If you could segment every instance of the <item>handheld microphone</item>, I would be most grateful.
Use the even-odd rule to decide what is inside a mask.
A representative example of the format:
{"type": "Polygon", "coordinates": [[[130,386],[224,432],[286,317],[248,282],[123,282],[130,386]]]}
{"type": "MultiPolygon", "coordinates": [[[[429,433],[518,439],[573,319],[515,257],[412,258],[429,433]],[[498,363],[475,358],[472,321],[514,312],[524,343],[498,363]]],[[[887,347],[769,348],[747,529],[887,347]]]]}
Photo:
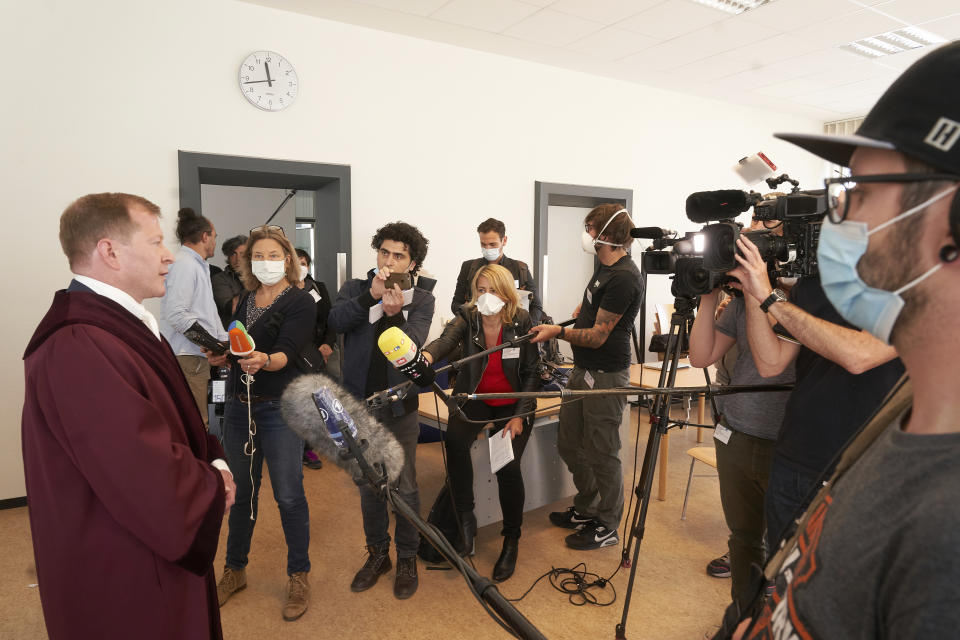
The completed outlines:
{"type": "Polygon", "coordinates": [[[414,341],[397,327],[391,327],[382,333],[378,340],[378,346],[385,356],[398,370],[415,383],[421,386],[428,386],[433,383],[436,373],[431,367],[414,341]]]}
{"type": "Polygon", "coordinates": [[[761,200],[761,195],[754,193],[748,193],[741,190],[719,190],[692,193],[686,200],[686,214],[689,220],[696,223],[706,223],[717,220],[732,218],[747,210],[761,200]]]}
{"type": "Polygon", "coordinates": [[[665,229],[658,227],[640,227],[631,229],[630,234],[631,238],[654,239],[658,239],[667,236],[676,236],[676,231],[665,229]]]}
{"type": "Polygon", "coordinates": [[[370,464],[385,469],[390,483],[397,481],[404,464],[403,450],[394,436],[367,411],[365,407],[344,389],[330,378],[321,374],[299,376],[288,385],[281,397],[281,410],[286,424],[321,456],[350,473],[355,479],[364,477],[357,460],[351,456],[343,437],[343,429],[347,430],[365,449],[365,457],[370,464]]]}
{"type": "Polygon", "coordinates": [[[255,343],[252,337],[250,336],[241,322],[236,320],[230,323],[228,331],[230,342],[230,350],[233,355],[238,356],[246,356],[252,353],[255,349],[255,343]]]}

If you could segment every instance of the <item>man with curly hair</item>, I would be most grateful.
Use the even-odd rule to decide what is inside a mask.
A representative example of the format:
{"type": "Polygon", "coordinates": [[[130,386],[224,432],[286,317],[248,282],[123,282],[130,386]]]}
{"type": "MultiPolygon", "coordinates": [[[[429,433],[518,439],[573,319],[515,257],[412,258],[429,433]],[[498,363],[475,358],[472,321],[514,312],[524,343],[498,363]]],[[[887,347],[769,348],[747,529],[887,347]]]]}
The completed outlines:
{"type": "MultiPolygon", "coordinates": [[[[343,384],[355,397],[362,399],[375,392],[403,382],[405,378],[387,360],[376,344],[380,335],[389,327],[398,327],[421,347],[426,341],[434,312],[435,298],[429,291],[413,286],[404,290],[399,285],[387,286],[387,277],[396,273],[416,274],[426,257],[429,242],[416,227],[402,222],[392,222],[378,229],[370,244],[376,252],[377,268],[369,271],[364,278],[353,279],[342,285],[328,319],[331,329],[344,335],[343,384]]],[[[360,592],[371,588],[380,576],[391,569],[388,507],[385,499],[364,481],[358,479],[368,559],[352,581],[351,591],[360,592]]],[[[404,466],[399,479],[399,494],[415,511],[419,511],[419,496],[416,482],[415,457],[419,432],[418,413],[418,397],[416,393],[374,411],[374,416],[396,436],[404,451],[404,466]]],[[[397,568],[393,593],[399,600],[411,597],[418,588],[416,557],[419,546],[419,534],[411,524],[401,517],[395,517],[395,543],[397,554],[397,568]]]]}

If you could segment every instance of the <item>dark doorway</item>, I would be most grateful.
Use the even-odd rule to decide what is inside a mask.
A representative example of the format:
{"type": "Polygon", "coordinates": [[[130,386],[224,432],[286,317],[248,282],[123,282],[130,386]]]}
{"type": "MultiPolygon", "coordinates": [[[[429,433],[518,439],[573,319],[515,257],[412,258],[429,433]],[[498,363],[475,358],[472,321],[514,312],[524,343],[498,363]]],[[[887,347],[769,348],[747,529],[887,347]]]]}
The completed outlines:
{"type": "Polygon", "coordinates": [[[273,207],[265,206],[259,224],[264,223],[290,190],[296,189],[300,198],[286,205],[293,227],[284,231],[296,246],[298,237],[303,238],[305,231],[312,235],[312,242],[299,242],[313,249],[313,277],[326,282],[333,295],[350,274],[350,223],[351,219],[350,166],[179,151],[180,206],[193,208],[202,213],[202,185],[277,190],[273,207]]]}

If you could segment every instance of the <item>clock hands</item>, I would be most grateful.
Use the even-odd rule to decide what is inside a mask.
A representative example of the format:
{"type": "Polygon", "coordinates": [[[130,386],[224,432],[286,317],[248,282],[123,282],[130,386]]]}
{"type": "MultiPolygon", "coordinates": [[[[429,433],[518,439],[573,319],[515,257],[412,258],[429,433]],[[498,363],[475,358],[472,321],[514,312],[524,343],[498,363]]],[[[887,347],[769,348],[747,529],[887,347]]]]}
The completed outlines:
{"type": "Polygon", "coordinates": [[[270,86],[272,86],[272,82],[271,80],[259,80],[255,81],[248,81],[241,83],[244,84],[248,84],[261,83],[270,82],[271,84],[270,86]]]}
{"type": "Polygon", "coordinates": [[[268,87],[272,87],[272,80],[270,75],[269,66],[265,61],[264,65],[266,70],[268,87]]]}

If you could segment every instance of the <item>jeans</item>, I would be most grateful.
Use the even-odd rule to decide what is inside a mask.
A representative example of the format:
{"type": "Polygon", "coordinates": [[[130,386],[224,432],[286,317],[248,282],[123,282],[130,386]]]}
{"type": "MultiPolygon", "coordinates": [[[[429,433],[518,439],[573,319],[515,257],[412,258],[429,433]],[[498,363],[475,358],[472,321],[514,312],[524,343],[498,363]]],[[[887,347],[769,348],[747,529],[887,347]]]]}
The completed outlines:
{"type": "Polygon", "coordinates": [[[308,551],[310,534],[308,505],[303,486],[302,461],[304,442],[283,422],[279,400],[250,404],[256,426],[253,457],[246,455],[243,450],[248,440],[248,406],[234,398],[227,400],[225,409],[224,444],[227,460],[237,486],[235,503],[229,512],[226,557],[226,566],[235,569],[243,569],[247,563],[257,512],[263,462],[266,460],[275,499],[278,505],[287,546],[287,574],[311,570],[308,551]]]}
{"type": "MultiPolygon", "coordinates": [[[[470,449],[484,425],[467,423],[457,414],[450,418],[444,442],[448,460],[448,471],[455,504],[458,511],[463,512],[473,511],[475,506],[473,487],[473,469],[470,449]]],[[[506,537],[520,538],[525,498],[524,485],[521,470],[521,458],[531,433],[531,421],[525,420],[522,433],[513,439],[514,459],[497,472],[499,499],[503,516],[503,526],[501,534],[506,537]]],[[[488,437],[501,437],[500,433],[509,418],[515,414],[517,405],[491,406],[479,401],[469,401],[462,408],[470,420],[483,420],[495,422],[488,437]]]]}
{"type": "MultiPolygon", "coordinates": [[[[404,452],[404,466],[400,474],[397,486],[399,497],[416,512],[420,512],[420,503],[417,483],[415,462],[417,441],[419,436],[419,424],[417,411],[413,411],[403,416],[393,417],[388,409],[374,412],[374,416],[396,437],[404,452]]],[[[363,525],[367,546],[382,550],[388,548],[390,543],[388,503],[383,495],[370,486],[366,479],[354,478],[360,492],[363,525]]],[[[416,556],[419,548],[419,531],[401,515],[395,514],[395,542],[398,558],[412,558],[416,556]]]]}
{"type": "MultiPolygon", "coordinates": [[[[626,404],[626,396],[585,396],[582,400],[566,403],[560,409],[558,431],[558,452],[571,473],[578,492],[573,501],[576,511],[580,514],[592,517],[608,529],[618,529],[622,516],[624,501],[621,460],[619,456],[620,446],[620,426],[626,404]]],[[[629,369],[612,372],[585,369],[575,366],[570,375],[568,389],[574,390],[625,387],[629,381],[629,369]],[[588,372],[593,379],[592,387],[585,379],[588,372]]]]}
{"type": "Polygon", "coordinates": [[[765,504],[767,527],[766,539],[768,552],[773,553],[779,548],[779,543],[789,526],[807,505],[811,490],[816,486],[819,474],[800,469],[786,462],[781,458],[775,455],[772,462],[765,504]]]}
{"type": "Polygon", "coordinates": [[[716,454],[722,507],[727,525],[731,532],[728,542],[732,580],[731,592],[733,600],[744,606],[748,605],[754,594],[750,591],[751,565],[764,566],[764,538],[765,530],[764,507],[775,441],[756,437],[734,430],[726,444],[715,439],[716,454]]]}

